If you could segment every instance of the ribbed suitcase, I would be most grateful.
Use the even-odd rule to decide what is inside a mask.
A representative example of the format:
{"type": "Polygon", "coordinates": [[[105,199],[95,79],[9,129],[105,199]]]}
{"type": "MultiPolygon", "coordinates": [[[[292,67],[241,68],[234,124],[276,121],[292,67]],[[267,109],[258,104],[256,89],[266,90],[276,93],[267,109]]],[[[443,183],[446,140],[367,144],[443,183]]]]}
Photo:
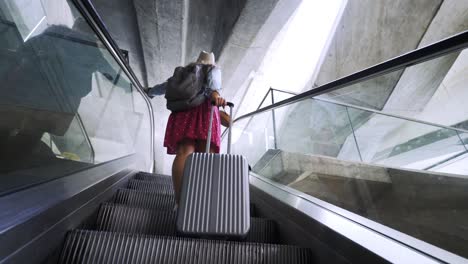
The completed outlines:
{"type": "MultiPolygon", "coordinates": [[[[240,155],[199,153],[193,153],[186,160],[181,192],[181,197],[177,217],[177,230],[183,234],[204,237],[241,238],[246,236],[250,228],[250,204],[248,175],[249,171],[246,159],[240,155]]],[[[228,138],[228,153],[230,153],[232,120],[231,121],[228,138]]],[[[211,138],[211,126],[215,107],[212,107],[208,137],[211,138]]],[[[233,103],[227,103],[230,107],[232,118],[233,103]]],[[[211,143],[207,142],[207,153],[211,143]]]]}

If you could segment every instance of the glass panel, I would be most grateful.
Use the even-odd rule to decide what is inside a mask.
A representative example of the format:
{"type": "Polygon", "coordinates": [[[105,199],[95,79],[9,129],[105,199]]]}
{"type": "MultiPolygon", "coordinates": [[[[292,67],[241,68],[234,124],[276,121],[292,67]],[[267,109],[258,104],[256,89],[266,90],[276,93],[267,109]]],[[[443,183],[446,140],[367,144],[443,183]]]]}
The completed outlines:
{"type": "Polygon", "coordinates": [[[306,154],[322,155],[332,157],[339,157],[341,151],[348,153],[346,157],[340,157],[347,160],[352,160],[359,161],[360,159],[354,140],[352,138],[352,129],[350,125],[348,115],[345,107],[338,105],[309,99],[293,105],[294,106],[280,108],[275,110],[277,123],[278,137],[278,148],[290,152],[294,152],[306,154]],[[316,113],[312,116],[308,113],[316,113]]]}
{"type": "MultiPolygon", "coordinates": [[[[250,164],[255,164],[261,157],[264,153],[270,149],[274,149],[274,138],[272,126],[271,112],[267,112],[256,116],[251,119],[245,119],[235,123],[232,129],[232,153],[244,153],[250,164]]],[[[227,149],[227,141],[228,137],[227,134],[223,139],[222,150],[224,153],[227,149]]]]}
{"type": "Polygon", "coordinates": [[[0,47],[0,79],[2,83],[0,101],[0,166],[0,195],[26,185],[34,184],[59,177],[80,169],[135,153],[139,155],[137,168],[148,170],[150,166],[150,125],[148,108],[141,94],[133,88],[128,78],[70,1],[31,0],[33,1],[9,1],[0,3],[1,18],[0,23],[1,38],[0,47]]]}
{"type": "MultiPolygon", "coordinates": [[[[437,127],[393,117],[377,114],[373,114],[366,123],[360,124],[353,124],[355,130],[355,134],[362,157],[363,161],[393,167],[398,167],[424,170],[429,169],[439,163],[458,155],[465,150],[456,131],[437,127]]],[[[349,108],[349,112],[355,115],[368,111],[349,108]]]]}
{"type": "MultiPolygon", "coordinates": [[[[271,158],[271,153],[278,152],[274,149],[278,149],[283,152],[304,154],[309,155],[320,155],[338,158],[342,149],[347,155],[342,158],[350,160],[360,161],[359,154],[352,135],[352,130],[345,107],[329,103],[312,100],[306,100],[296,104],[279,108],[274,110],[257,115],[250,119],[245,119],[235,123],[233,127],[233,152],[245,155],[249,161],[254,167],[254,171],[259,168],[271,158]],[[316,120],[307,114],[310,112],[320,112],[322,117],[316,120]]],[[[223,138],[224,150],[226,145],[227,136],[223,138]]]]}
{"type": "Polygon", "coordinates": [[[387,74],[348,86],[320,96],[317,98],[328,99],[339,102],[368,108],[377,110],[381,110],[384,106],[392,92],[395,86],[402,74],[403,70],[398,71],[387,74]]]}
{"type": "Polygon", "coordinates": [[[394,169],[386,167],[424,168],[434,171],[466,174],[468,133],[461,133],[454,130],[433,126],[313,99],[306,99],[300,102],[275,109],[276,135],[272,130],[273,112],[269,111],[235,123],[233,152],[246,156],[252,166],[254,173],[360,215],[463,256],[468,256],[464,248],[468,234],[464,227],[467,216],[464,200],[468,199],[466,176],[457,176],[423,171],[394,169]],[[354,162],[360,160],[359,153],[366,163],[354,162]],[[272,148],[272,138],[276,140],[276,147],[272,148]],[[387,167],[372,165],[368,163],[384,165],[387,167]]]}
{"type": "Polygon", "coordinates": [[[459,144],[464,147],[464,151],[461,152],[455,155],[453,155],[433,166],[428,170],[447,173],[452,173],[464,175],[468,175],[468,166],[466,166],[468,159],[468,133],[464,133],[458,132],[460,140],[459,144]]]}
{"type": "MultiPolygon", "coordinates": [[[[460,255],[468,256],[465,249],[468,233],[465,224],[468,214],[463,202],[468,198],[466,190],[468,186],[468,139],[468,133],[357,108],[351,105],[329,101],[323,98],[308,99],[253,116],[250,120],[245,119],[234,124],[233,152],[246,156],[252,166],[254,173],[360,215],[460,255]],[[404,168],[412,170],[393,169],[404,168]]],[[[459,122],[457,126],[461,129],[465,128],[466,122],[459,122]]],[[[273,90],[275,97],[284,93],[273,90]]]]}
{"type": "Polygon", "coordinates": [[[466,89],[468,64],[468,49],[453,52],[444,56],[376,77],[321,95],[317,98],[327,99],[342,103],[381,111],[387,113],[451,127],[466,129],[468,125],[468,107],[465,106],[468,95],[468,89],[466,89]]]}

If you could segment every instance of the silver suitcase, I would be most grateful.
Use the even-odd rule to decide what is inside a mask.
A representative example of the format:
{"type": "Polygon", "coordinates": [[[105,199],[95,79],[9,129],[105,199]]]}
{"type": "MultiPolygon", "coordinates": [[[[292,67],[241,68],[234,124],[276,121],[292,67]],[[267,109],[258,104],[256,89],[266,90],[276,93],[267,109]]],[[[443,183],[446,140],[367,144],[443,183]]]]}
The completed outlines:
{"type": "MultiPolygon", "coordinates": [[[[189,156],[185,164],[181,193],[181,198],[177,215],[177,230],[182,234],[201,237],[220,238],[241,238],[246,236],[250,228],[250,204],[248,176],[249,172],[247,160],[243,156],[230,154],[232,122],[231,118],[228,137],[228,154],[209,154],[210,140],[207,140],[206,153],[194,153],[189,156]]],[[[213,105],[210,117],[210,125],[207,138],[211,140],[213,114],[215,109],[213,105]]],[[[232,117],[233,103],[228,103],[232,117]]]]}

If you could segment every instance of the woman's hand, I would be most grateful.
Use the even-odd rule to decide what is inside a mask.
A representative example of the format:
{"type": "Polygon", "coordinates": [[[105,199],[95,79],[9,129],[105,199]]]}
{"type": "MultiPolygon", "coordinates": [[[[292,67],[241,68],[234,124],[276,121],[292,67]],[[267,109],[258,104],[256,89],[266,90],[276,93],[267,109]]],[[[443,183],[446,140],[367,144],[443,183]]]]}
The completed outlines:
{"type": "Polygon", "coordinates": [[[226,105],[226,100],[220,96],[218,92],[213,92],[211,95],[211,101],[217,106],[221,106],[225,107],[226,105]]]}

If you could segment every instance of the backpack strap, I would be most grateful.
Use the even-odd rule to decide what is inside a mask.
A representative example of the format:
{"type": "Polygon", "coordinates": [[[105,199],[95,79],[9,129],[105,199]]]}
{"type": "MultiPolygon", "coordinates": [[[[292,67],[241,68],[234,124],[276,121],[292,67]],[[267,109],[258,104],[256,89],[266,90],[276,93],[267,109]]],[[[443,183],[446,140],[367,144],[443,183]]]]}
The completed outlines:
{"type": "Polygon", "coordinates": [[[208,83],[208,77],[211,72],[215,67],[216,66],[210,65],[203,65],[204,80],[202,81],[204,81],[204,85],[207,85],[208,83]]]}
{"type": "Polygon", "coordinates": [[[208,76],[215,67],[216,66],[210,65],[204,65],[204,72],[206,77],[205,78],[209,77],[208,76]]]}

